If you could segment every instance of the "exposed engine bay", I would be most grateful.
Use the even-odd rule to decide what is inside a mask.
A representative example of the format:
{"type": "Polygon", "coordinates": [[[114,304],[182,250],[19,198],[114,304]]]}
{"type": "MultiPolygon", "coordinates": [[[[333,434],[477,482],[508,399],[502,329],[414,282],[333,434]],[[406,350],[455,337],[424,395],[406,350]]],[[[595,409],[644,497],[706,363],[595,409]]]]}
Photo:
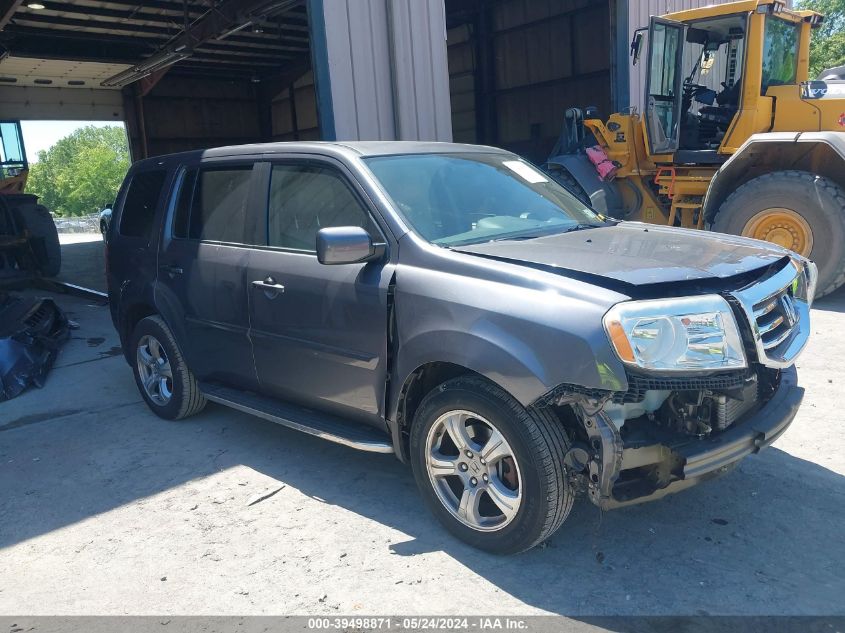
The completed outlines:
{"type": "MultiPolygon", "coordinates": [[[[770,400],[780,382],[780,371],[757,365],[751,369],[696,377],[656,378],[630,374],[628,391],[612,393],[558,393],[553,402],[565,419],[564,408],[570,408],[574,413],[569,430],[575,440],[564,461],[575,483],[600,507],[609,508],[662,496],[667,488],[696,483],[690,478],[689,457],[718,445],[734,428],[738,434],[743,431],[743,423],[770,400]]],[[[723,474],[732,468],[733,464],[701,476],[707,478],[723,474]]]]}

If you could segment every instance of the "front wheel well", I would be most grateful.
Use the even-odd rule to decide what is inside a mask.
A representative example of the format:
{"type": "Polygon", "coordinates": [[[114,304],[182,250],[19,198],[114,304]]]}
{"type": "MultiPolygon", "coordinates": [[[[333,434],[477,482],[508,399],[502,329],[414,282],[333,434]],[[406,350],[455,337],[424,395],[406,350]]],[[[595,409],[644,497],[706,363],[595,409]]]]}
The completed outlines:
{"type": "Polygon", "coordinates": [[[794,171],[805,172],[824,177],[845,188],[845,168],[845,158],[831,145],[822,141],[806,142],[757,141],[750,144],[735,155],[718,171],[711,182],[705,201],[704,211],[706,221],[712,225],[723,204],[731,194],[741,186],[761,176],[777,172],[794,171]]]}
{"type": "Polygon", "coordinates": [[[446,362],[432,362],[421,366],[414,370],[405,380],[400,391],[397,413],[397,421],[401,438],[401,449],[406,459],[409,454],[409,430],[417,410],[423,398],[439,385],[449,380],[462,376],[477,376],[486,379],[480,374],[472,370],[457,364],[446,362]]]}

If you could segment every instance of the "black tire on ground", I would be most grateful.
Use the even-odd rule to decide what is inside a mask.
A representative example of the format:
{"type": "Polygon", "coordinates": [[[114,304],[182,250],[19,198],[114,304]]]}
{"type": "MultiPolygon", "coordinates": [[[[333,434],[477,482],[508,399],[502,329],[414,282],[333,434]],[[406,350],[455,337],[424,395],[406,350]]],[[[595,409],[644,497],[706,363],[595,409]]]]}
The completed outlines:
{"type": "Polygon", "coordinates": [[[162,418],[173,420],[180,420],[200,412],[205,406],[207,401],[200,391],[197,381],[187,365],[170,329],[160,316],[151,316],[143,319],[136,325],[130,338],[130,352],[134,377],[140,393],[152,411],[162,418]],[[138,359],[138,351],[139,343],[144,336],[152,336],[162,345],[171,368],[172,376],[171,387],[172,395],[166,404],[155,403],[150,397],[143,386],[140,374],[138,359]]]}
{"type": "Polygon", "coordinates": [[[802,217],[812,229],[813,247],[809,256],[819,267],[819,278],[816,296],[820,297],[833,291],[845,283],[845,189],[830,180],[812,173],[797,171],[778,171],[760,176],[742,185],[725,200],[720,207],[712,227],[714,231],[737,235],[741,235],[748,222],[759,212],[771,208],[785,208],[793,211],[802,217]]]}
{"type": "Polygon", "coordinates": [[[560,421],[547,409],[527,410],[502,389],[480,377],[468,376],[453,379],[441,384],[424,397],[415,415],[410,433],[411,463],[416,482],[427,507],[453,535],[477,548],[499,554],[513,554],[527,550],[547,539],[560,527],[572,508],[574,493],[567,479],[562,459],[570,445],[567,435],[560,421]],[[512,449],[521,477],[522,500],[512,521],[496,531],[479,531],[464,524],[454,517],[439,499],[428,475],[425,458],[426,439],[431,428],[442,414],[458,409],[472,411],[493,423],[512,449]]]}
{"type": "Polygon", "coordinates": [[[588,207],[592,208],[590,197],[568,170],[558,165],[550,165],[546,172],[557,182],[565,188],[577,198],[581,202],[588,207]]]}
{"type": "Polygon", "coordinates": [[[42,275],[48,277],[55,277],[61,271],[61,248],[55,223],[47,208],[38,204],[33,207],[22,209],[20,215],[21,219],[32,236],[43,239],[44,248],[42,252],[37,252],[39,259],[38,264],[42,275]]]}

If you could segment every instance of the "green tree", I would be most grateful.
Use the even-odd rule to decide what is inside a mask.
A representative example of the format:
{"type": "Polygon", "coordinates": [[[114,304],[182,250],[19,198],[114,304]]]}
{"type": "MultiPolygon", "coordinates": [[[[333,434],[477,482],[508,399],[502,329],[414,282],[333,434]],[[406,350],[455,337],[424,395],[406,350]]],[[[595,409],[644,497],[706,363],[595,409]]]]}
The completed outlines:
{"type": "Polygon", "coordinates": [[[796,8],[813,10],[823,14],[825,18],[821,26],[813,31],[812,35],[810,53],[810,77],[815,78],[822,70],[833,67],[845,65],[845,0],[800,0],[795,2],[796,8]]]}
{"type": "Polygon", "coordinates": [[[38,195],[42,204],[59,216],[77,216],[95,212],[114,199],[129,166],[129,155],[125,132],[121,127],[104,127],[86,126],[75,131],[48,149],[38,152],[38,161],[31,165],[27,185],[27,192],[38,195]]]}

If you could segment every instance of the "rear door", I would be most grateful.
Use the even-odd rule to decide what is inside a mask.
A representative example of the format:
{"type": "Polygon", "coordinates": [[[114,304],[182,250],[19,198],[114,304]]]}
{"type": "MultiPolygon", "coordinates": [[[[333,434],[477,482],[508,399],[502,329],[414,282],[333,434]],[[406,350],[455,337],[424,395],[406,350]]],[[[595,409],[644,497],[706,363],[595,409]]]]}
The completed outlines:
{"type": "Polygon", "coordinates": [[[324,227],[353,225],[367,228],[375,242],[384,242],[386,233],[379,227],[367,196],[343,166],[330,160],[302,159],[268,164],[268,245],[252,252],[249,268],[252,343],[263,394],[366,422],[381,424],[386,383],[388,302],[388,289],[393,269],[387,257],[378,262],[328,266],[319,263],[315,251],[317,230],[324,227]],[[268,280],[279,289],[267,289],[268,280]]]}
{"type": "Polygon", "coordinates": [[[174,332],[192,370],[199,379],[245,389],[257,389],[257,379],[247,332],[249,325],[247,285],[247,270],[251,246],[264,242],[263,213],[254,177],[254,160],[239,160],[189,164],[180,171],[170,203],[159,255],[156,303],[174,332]]]}
{"type": "Polygon", "coordinates": [[[647,87],[645,113],[645,120],[649,145],[650,155],[673,153],[679,146],[683,72],[682,67],[684,42],[687,28],[685,24],[652,16],[650,23],[649,36],[649,55],[646,82],[647,87]]]}

